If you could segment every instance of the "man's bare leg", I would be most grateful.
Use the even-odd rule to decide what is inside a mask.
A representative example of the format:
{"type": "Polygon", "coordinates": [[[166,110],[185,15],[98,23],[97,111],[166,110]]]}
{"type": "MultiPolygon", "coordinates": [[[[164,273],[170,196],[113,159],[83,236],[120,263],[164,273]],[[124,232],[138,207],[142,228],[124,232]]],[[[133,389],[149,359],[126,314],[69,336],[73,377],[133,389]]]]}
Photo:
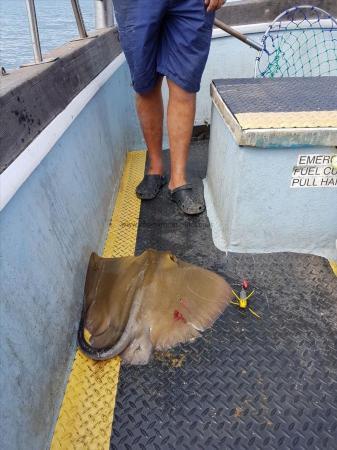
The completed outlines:
{"type": "Polygon", "coordinates": [[[161,90],[162,81],[162,77],[160,77],[155,87],[150,92],[143,94],[136,94],[136,105],[139,119],[148,151],[150,163],[147,173],[162,175],[163,173],[162,147],[163,131],[163,102],[161,90]]]}
{"type": "Polygon", "coordinates": [[[196,101],[196,94],[187,92],[180,87],[171,80],[167,80],[169,88],[168,119],[168,128],[170,147],[171,169],[171,176],[168,188],[172,190],[187,183],[186,176],[186,169],[195,115],[196,101]]]}

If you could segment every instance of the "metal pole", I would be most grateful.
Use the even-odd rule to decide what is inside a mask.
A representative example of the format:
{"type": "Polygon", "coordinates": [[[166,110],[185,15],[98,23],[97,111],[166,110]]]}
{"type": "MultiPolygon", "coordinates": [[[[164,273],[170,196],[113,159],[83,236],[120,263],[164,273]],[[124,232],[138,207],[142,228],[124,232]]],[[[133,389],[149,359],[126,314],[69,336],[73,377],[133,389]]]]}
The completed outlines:
{"type": "Polygon", "coordinates": [[[83,39],[88,37],[83,18],[78,0],[71,0],[72,6],[76,21],[80,37],[81,38],[83,39]]]}
{"type": "Polygon", "coordinates": [[[33,48],[34,56],[35,63],[37,64],[41,63],[43,58],[42,57],[40,41],[35,7],[34,0],[26,0],[26,4],[27,10],[30,29],[33,48]]]}
{"type": "Polygon", "coordinates": [[[113,26],[113,13],[112,0],[95,0],[95,8],[96,12],[95,19],[95,23],[96,29],[106,28],[109,27],[113,26]]]}
{"type": "Polygon", "coordinates": [[[247,37],[230,26],[225,24],[225,23],[220,20],[216,18],[215,17],[214,23],[216,26],[229,34],[258,51],[263,51],[263,46],[259,43],[247,37]]]}

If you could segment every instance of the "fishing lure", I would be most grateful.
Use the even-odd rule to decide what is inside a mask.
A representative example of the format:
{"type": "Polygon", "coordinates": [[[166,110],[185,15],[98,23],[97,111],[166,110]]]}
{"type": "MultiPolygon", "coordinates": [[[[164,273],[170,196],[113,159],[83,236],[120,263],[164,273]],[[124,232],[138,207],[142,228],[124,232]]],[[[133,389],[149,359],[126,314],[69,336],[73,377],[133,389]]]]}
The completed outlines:
{"type": "Polygon", "coordinates": [[[253,290],[248,294],[247,295],[247,291],[249,288],[249,282],[246,278],[242,282],[240,294],[239,294],[233,290],[232,289],[232,294],[234,295],[237,300],[238,301],[231,301],[231,304],[238,307],[243,310],[247,310],[248,308],[249,312],[256,318],[259,319],[262,317],[254,311],[249,305],[250,305],[250,299],[253,297],[255,290],[253,290]]]}

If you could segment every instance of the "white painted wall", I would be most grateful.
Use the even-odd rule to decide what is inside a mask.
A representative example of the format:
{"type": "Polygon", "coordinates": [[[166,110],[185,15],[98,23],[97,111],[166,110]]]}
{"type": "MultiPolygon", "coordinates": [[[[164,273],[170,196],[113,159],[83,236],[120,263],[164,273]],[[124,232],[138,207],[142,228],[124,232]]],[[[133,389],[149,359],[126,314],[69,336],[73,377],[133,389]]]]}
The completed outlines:
{"type": "Polygon", "coordinates": [[[217,109],[213,106],[207,175],[205,181],[205,195],[208,217],[211,223],[213,239],[216,246],[223,251],[250,253],[293,252],[314,254],[337,261],[336,237],[337,209],[332,207],[336,202],[336,187],[294,189],[290,187],[293,167],[297,164],[299,154],[335,154],[335,148],[322,146],[310,147],[295,146],[287,148],[263,148],[239,147],[234,138],[217,109]]]}

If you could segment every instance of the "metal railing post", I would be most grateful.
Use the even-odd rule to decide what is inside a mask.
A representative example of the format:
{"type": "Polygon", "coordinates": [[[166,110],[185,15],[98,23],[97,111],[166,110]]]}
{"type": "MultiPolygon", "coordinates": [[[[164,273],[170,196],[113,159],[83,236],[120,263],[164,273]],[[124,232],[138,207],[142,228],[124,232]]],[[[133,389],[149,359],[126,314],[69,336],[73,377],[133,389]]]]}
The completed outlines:
{"type": "Polygon", "coordinates": [[[38,28],[37,20],[36,15],[36,11],[35,7],[34,0],[26,0],[26,4],[27,10],[30,29],[33,48],[34,55],[34,59],[36,64],[40,64],[43,60],[41,51],[41,47],[38,28]]]}
{"type": "Polygon", "coordinates": [[[76,21],[80,37],[81,38],[83,39],[88,37],[83,18],[78,0],[71,0],[72,6],[76,21]]]}
{"type": "Polygon", "coordinates": [[[95,25],[96,29],[106,28],[109,27],[113,26],[113,9],[112,0],[95,0],[95,25]]]}

